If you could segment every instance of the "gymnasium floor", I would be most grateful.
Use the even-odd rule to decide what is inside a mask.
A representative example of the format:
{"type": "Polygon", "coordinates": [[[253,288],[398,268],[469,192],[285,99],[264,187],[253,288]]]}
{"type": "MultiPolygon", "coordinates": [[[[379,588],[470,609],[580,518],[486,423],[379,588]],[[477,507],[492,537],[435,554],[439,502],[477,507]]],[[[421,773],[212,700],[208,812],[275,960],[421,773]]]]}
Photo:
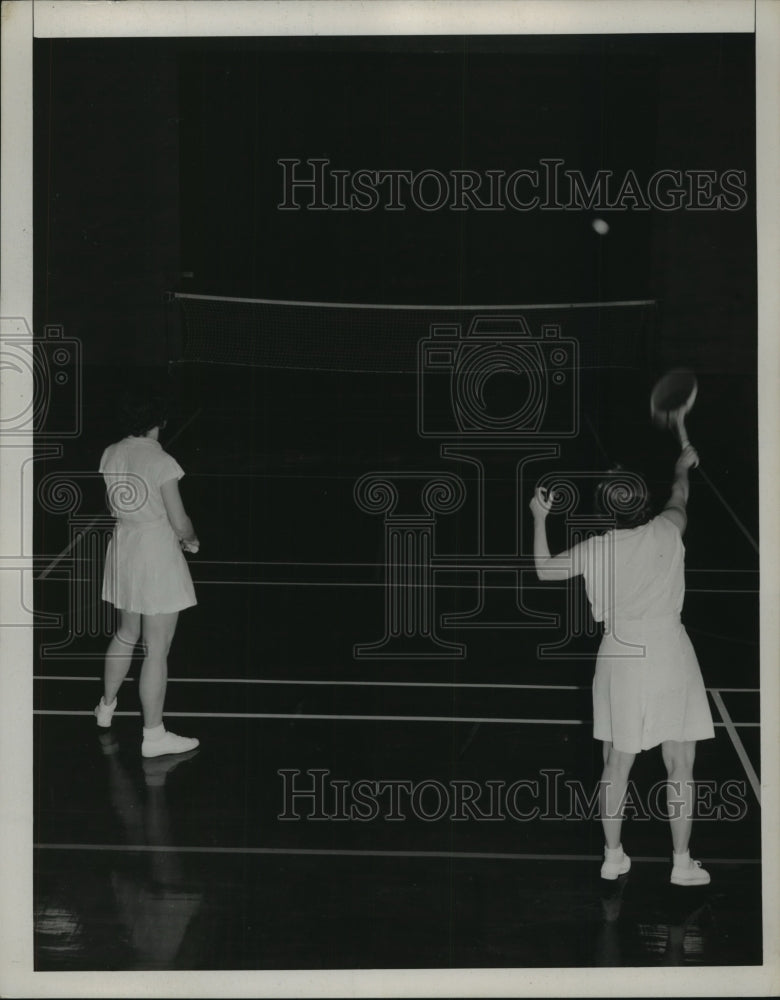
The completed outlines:
{"type": "MultiPolygon", "coordinates": [[[[667,823],[640,813],[650,790],[664,775],[659,752],[640,755],[633,773],[639,813],[626,821],[624,843],[635,864],[628,876],[611,885],[598,878],[602,841],[598,820],[578,813],[572,788],[591,792],[600,772],[600,749],[590,734],[594,634],[576,636],[563,658],[540,658],[538,644],[560,641],[561,629],[443,628],[442,638],[464,644],[468,655],[435,660],[357,659],[353,647],[382,638],[384,591],[382,522],[356,507],[352,492],[358,476],[381,467],[404,469],[403,432],[375,418],[398,387],[366,390],[359,440],[338,433],[356,420],[333,391],[324,410],[314,405],[317,381],[297,378],[293,404],[274,416],[290,385],[278,387],[212,373],[179,375],[180,412],[167,434],[168,447],[188,472],[181,490],[203,544],[191,565],[200,605],[182,614],[171,656],[166,718],[171,729],[202,740],[193,755],[141,762],[136,662],[126,682],[111,731],[98,733],[93,718],[110,622],[99,599],[99,567],[106,536],[101,484],[95,476],[110,398],[96,376],[86,381],[88,425],[60,458],[38,459],[38,483],[74,478],[82,491],[81,506],[41,503],[36,526],[38,634],[35,667],[35,961],[38,970],[365,968],[748,965],[762,962],[757,555],[706,485],[697,484],[688,538],[686,624],[699,656],[716,726],[716,739],[699,745],[696,774],[722,818],[696,821],[692,849],[713,873],[710,887],[682,889],[668,885],[670,847],[667,823]],[[344,795],[360,782],[385,782],[377,814],[346,820],[344,795]],[[487,791],[526,781],[504,818],[484,819],[487,791]],[[393,812],[386,788],[395,780],[417,795],[417,816],[402,793],[393,812]],[[323,813],[311,817],[312,797],[288,795],[324,781],[323,813]],[[484,797],[453,819],[466,785],[484,797]]],[[[457,566],[436,571],[436,614],[468,612],[479,595],[477,575],[457,566]]],[[[568,591],[522,575],[522,599],[540,613],[562,614],[568,591]]],[[[438,552],[458,550],[471,510],[467,507],[437,534],[438,552]]],[[[418,455],[411,466],[449,468],[442,458],[418,455]]],[[[710,461],[709,472],[724,488],[723,472],[710,461]]],[[[506,575],[486,584],[507,589],[506,575]]]]}

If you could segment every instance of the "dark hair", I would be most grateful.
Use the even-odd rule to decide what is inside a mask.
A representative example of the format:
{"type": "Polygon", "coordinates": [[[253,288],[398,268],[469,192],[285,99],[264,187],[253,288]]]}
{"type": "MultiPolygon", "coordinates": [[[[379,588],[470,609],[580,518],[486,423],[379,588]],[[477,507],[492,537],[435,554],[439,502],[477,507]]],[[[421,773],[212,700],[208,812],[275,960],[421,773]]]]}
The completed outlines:
{"type": "Polygon", "coordinates": [[[134,388],[124,390],[120,395],[118,402],[118,415],[121,432],[126,435],[142,436],[155,427],[163,427],[167,420],[167,407],[164,398],[158,393],[148,390],[134,388]]]}
{"type": "Polygon", "coordinates": [[[649,491],[643,476],[617,466],[608,470],[604,478],[597,484],[594,494],[594,503],[597,513],[609,519],[615,527],[624,529],[638,527],[648,522],[653,517],[649,491]]]}

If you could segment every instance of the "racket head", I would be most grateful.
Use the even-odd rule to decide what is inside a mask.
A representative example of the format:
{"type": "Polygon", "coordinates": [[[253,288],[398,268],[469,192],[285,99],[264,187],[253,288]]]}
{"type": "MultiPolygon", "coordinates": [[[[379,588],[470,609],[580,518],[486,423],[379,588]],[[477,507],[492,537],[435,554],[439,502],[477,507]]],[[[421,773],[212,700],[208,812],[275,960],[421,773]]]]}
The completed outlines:
{"type": "Polygon", "coordinates": [[[673,426],[690,411],[696,399],[698,384],[695,374],[690,369],[680,368],[666,373],[655,385],[651,394],[650,405],[651,417],[658,426],[665,428],[673,426]]]}

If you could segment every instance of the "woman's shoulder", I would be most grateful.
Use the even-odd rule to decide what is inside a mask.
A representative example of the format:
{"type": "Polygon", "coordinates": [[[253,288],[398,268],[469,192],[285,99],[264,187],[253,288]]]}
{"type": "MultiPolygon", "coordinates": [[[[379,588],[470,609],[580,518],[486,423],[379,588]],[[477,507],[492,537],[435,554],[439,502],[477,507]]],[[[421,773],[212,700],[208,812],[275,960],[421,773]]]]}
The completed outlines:
{"type": "Polygon", "coordinates": [[[674,534],[679,536],[679,530],[673,521],[662,512],[650,520],[649,524],[653,530],[661,534],[674,534]]]}
{"type": "Polygon", "coordinates": [[[650,524],[653,534],[653,540],[655,544],[663,547],[667,551],[672,552],[676,550],[684,551],[684,545],[681,533],[679,527],[668,517],[662,513],[653,518],[650,524]]]}
{"type": "Polygon", "coordinates": [[[592,534],[583,539],[573,546],[571,551],[577,556],[585,560],[585,564],[589,564],[591,560],[596,559],[604,549],[609,532],[602,532],[592,534]]]}
{"type": "Polygon", "coordinates": [[[117,441],[108,445],[103,451],[101,456],[100,465],[101,470],[120,452],[123,441],[117,441]]]}
{"type": "Polygon", "coordinates": [[[160,446],[155,452],[155,466],[158,471],[161,481],[172,478],[179,479],[184,476],[184,471],[176,459],[160,446]]]}

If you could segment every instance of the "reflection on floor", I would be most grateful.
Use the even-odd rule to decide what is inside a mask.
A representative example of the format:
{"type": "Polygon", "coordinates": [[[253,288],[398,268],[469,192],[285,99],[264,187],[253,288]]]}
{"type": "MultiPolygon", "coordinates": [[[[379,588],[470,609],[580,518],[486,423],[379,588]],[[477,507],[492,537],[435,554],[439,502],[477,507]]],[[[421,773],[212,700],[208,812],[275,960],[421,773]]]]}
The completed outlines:
{"type": "MultiPolygon", "coordinates": [[[[70,796],[60,787],[57,810],[63,834],[83,831],[80,842],[52,837],[54,814],[42,823],[46,835],[36,854],[35,926],[37,970],[64,970],[659,966],[760,964],[760,866],[745,861],[710,863],[714,881],[709,887],[681,888],[669,885],[667,863],[638,857],[631,873],[614,884],[600,881],[598,859],[587,855],[539,858],[468,857],[467,852],[439,853],[352,850],[340,853],[338,824],[319,826],[319,849],[257,846],[250,836],[227,847],[219,815],[192,794],[203,781],[205,753],[141,761],[135,744],[122,746],[112,730],[98,736],[70,796]]],[[[223,774],[229,793],[240,798],[248,793],[240,783],[223,774]]]]}

